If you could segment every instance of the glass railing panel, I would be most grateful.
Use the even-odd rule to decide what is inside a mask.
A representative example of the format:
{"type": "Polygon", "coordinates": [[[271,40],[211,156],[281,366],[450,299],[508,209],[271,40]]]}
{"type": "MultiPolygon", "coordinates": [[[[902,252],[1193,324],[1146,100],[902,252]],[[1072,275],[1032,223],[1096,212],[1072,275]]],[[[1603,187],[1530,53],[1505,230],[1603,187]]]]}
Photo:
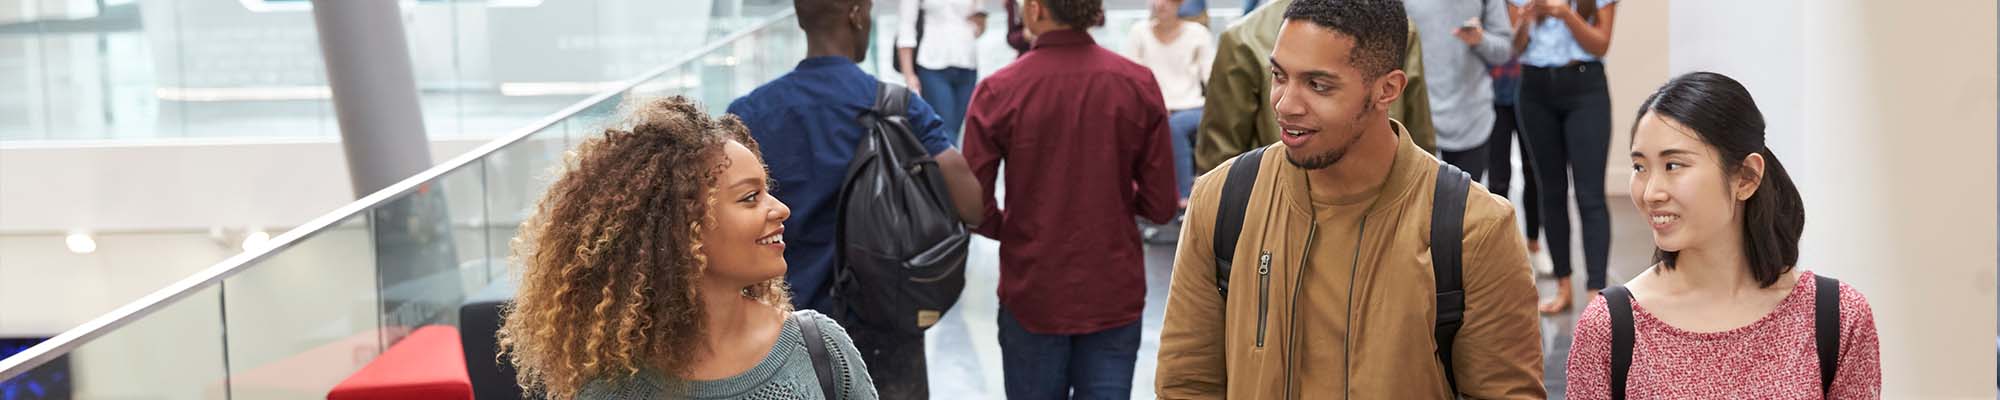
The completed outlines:
{"type": "MultiPolygon", "coordinates": [[[[0,361],[10,384],[62,374],[78,398],[316,398],[375,358],[403,336],[424,324],[455,324],[457,303],[467,294],[506,276],[511,238],[564,166],[566,153],[620,116],[618,107],[628,101],[628,94],[604,95],[598,102],[574,107],[576,112],[448,170],[423,171],[424,178],[396,184],[400,193],[369,195],[365,203],[350,204],[331,216],[308,224],[299,239],[284,235],[271,244],[255,245],[241,257],[200,272],[175,301],[148,307],[146,301],[127,306],[144,315],[102,329],[78,329],[83,338],[60,346],[61,362],[36,365],[28,375],[8,365],[26,357],[0,361]],[[268,253],[254,246],[283,246],[268,253]]],[[[765,30],[734,37],[745,42],[722,45],[659,78],[648,82],[674,80],[678,86],[649,91],[661,93],[696,93],[704,87],[747,92],[754,84],[778,76],[796,63],[798,56],[755,57],[749,49],[803,50],[795,21],[782,19],[765,30]],[[703,64],[704,61],[737,56],[737,63],[703,64]]],[[[729,98],[713,95],[719,113],[729,98]]]]}
{"type": "Polygon", "coordinates": [[[484,213],[484,187],[482,162],[474,162],[416,187],[371,210],[376,250],[376,260],[382,293],[382,327],[393,336],[388,341],[391,345],[405,332],[433,324],[458,327],[458,306],[468,293],[485,287],[489,279],[486,232],[472,228],[461,230],[454,228],[464,215],[480,219],[484,213]]]}
{"type": "Polygon", "coordinates": [[[488,237],[487,223],[490,219],[486,201],[486,172],[484,159],[479,159],[443,176],[439,181],[442,185],[444,202],[448,205],[444,210],[450,223],[451,241],[464,293],[474,293],[490,284],[494,276],[499,276],[506,264],[504,258],[493,259],[491,247],[495,245],[488,237]]]}
{"type": "Polygon", "coordinates": [[[378,296],[376,263],[382,255],[376,251],[374,230],[368,214],[362,212],[302,239],[279,252],[247,266],[241,273],[223,280],[227,349],[230,383],[228,399],[291,399],[324,397],[327,391],[381,353],[385,340],[400,334],[382,326],[382,299],[378,296]]]}
{"type": "Polygon", "coordinates": [[[588,139],[602,136],[604,130],[619,122],[621,107],[627,106],[624,102],[635,97],[623,93],[606,98],[586,108],[575,115],[563,121],[567,133],[566,137],[570,149],[574,149],[588,139]]]}
{"type": "Polygon", "coordinates": [[[0,383],[0,397],[65,399],[132,398],[189,400],[223,398],[227,389],[220,287],[212,287],[193,292],[177,301],[72,349],[69,353],[0,383]]]}
{"type": "Polygon", "coordinates": [[[0,140],[39,139],[46,135],[46,81],[43,77],[47,71],[37,58],[43,51],[44,45],[39,26],[16,25],[16,28],[25,32],[0,35],[0,93],[10,93],[0,97],[0,140]]]}
{"type": "Polygon", "coordinates": [[[180,120],[182,137],[330,137],[338,134],[314,18],[307,2],[263,0],[177,0],[141,3],[139,9],[151,47],[150,57],[134,61],[153,64],[158,86],[154,92],[165,121],[180,120]]]}
{"type": "MultiPolygon", "coordinates": [[[[93,139],[128,137],[156,137],[161,129],[179,126],[157,126],[158,112],[154,90],[156,78],[152,67],[149,35],[172,36],[166,29],[142,25],[141,5],[128,2],[105,3],[42,1],[30,2],[17,9],[19,20],[0,23],[0,93],[19,94],[0,99],[0,140],[93,139]]],[[[150,2],[149,9],[170,9],[176,5],[166,2],[150,2]]]]}
{"type": "Polygon", "coordinates": [[[370,210],[376,256],[374,260],[380,289],[382,325],[392,336],[385,342],[393,344],[402,334],[427,325],[458,325],[456,310],[467,294],[484,287],[489,280],[486,234],[483,230],[468,230],[467,238],[457,237],[461,231],[454,228],[461,214],[481,219],[484,213],[482,163],[473,163],[446,173],[435,180],[421,184],[370,210]],[[475,245],[460,246],[461,242],[475,245]]]}
{"type": "MultiPolygon", "coordinates": [[[[490,85],[478,80],[476,75],[467,73],[465,64],[471,57],[484,50],[485,43],[458,36],[461,26],[477,23],[484,14],[484,4],[459,1],[422,1],[418,2],[401,2],[406,40],[416,83],[426,132],[431,138],[468,137],[465,120],[472,110],[465,104],[468,93],[491,94],[490,85]]],[[[491,136],[504,131],[486,131],[482,136],[491,136]]]]}
{"type": "MultiPolygon", "coordinates": [[[[242,137],[334,137],[338,131],[309,0],[112,0],[108,1],[36,1],[0,15],[0,92],[29,94],[0,98],[0,140],[77,140],[242,137]]],[[[406,36],[428,132],[433,138],[498,136],[587,97],[616,88],[625,79],[674,60],[721,37],[758,22],[779,3],[753,5],[721,0],[489,1],[402,1],[406,36]]]]}
{"type": "Polygon", "coordinates": [[[487,205],[488,214],[487,235],[489,242],[489,257],[496,260],[510,260],[510,241],[514,239],[521,223],[533,213],[535,206],[547,189],[559,175],[565,152],[569,149],[566,124],[556,123],[485,157],[487,205]]]}

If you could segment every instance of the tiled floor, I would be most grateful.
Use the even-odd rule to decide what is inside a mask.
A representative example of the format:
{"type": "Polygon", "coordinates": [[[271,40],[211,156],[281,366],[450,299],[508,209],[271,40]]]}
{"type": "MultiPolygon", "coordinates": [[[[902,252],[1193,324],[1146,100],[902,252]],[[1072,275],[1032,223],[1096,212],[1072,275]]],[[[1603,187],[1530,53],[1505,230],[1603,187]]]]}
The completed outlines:
{"type": "MultiPolygon", "coordinates": [[[[998,266],[998,243],[979,237],[972,245],[973,257],[968,266],[968,285],[959,303],[927,336],[932,396],[939,399],[1004,399],[996,323],[998,266]]],[[[1173,255],[1173,247],[1149,246],[1145,250],[1148,290],[1142,325],[1143,331],[1133,387],[1133,399],[1152,399],[1158,343],[1173,255]]],[[[1614,237],[1609,281],[1616,284],[1643,270],[1650,259],[1650,235],[1626,197],[1614,196],[1610,200],[1614,237]]],[[[1543,318],[1545,384],[1552,399],[1564,399],[1564,361],[1571,341],[1570,328],[1574,323],[1574,312],[1587,303],[1583,290],[1575,290],[1576,304],[1571,314],[1543,318]]],[[[1545,294],[1554,293],[1554,279],[1539,277],[1536,286],[1545,294]]],[[[1573,238],[1574,260],[1582,261],[1580,238],[1573,238]]],[[[1578,265],[1577,285],[1581,285],[1582,267],[1578,265]]]]}

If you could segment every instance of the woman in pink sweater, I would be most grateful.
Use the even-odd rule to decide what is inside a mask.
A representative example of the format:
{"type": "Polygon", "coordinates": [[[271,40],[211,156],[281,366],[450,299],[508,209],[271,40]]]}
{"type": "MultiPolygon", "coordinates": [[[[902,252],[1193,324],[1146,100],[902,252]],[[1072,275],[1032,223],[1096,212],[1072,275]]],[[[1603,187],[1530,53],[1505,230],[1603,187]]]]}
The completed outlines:
{"type": "Polygon", "coordinates": [[[1880,399],[1880,369],[1877,334],[1870,307],[1856,288],[1795,267],[1804,220],[1801,196],[1777,158],[1765,145],[1764,120],[1745,87],[1720,73],[1695,72],[1673,79],[1644,101],[1631,141],[1633,203],[1649,221],[1656,249],[1654,265],[1624,286],[1606,289],[1588,305],[1578,323],[1567,365],[1569,399],[1608,399],[1755,398],[1762,399],[1880,399]]]}

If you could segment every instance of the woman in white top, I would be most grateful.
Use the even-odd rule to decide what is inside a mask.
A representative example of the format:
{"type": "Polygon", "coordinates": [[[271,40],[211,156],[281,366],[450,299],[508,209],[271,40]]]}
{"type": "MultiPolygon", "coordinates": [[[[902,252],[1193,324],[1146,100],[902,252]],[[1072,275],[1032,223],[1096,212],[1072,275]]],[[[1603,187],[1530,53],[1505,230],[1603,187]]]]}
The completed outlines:
{"type": "Polygon", "coordinates": [[[983,34],[986,14],[975,0],[902,0],[899,10],[899,24],[896,42],[898,67],[903,74],[907,86],[931,104],[945,124],[946,133],[954,144],[958,141],[965,112],[977,79],[976,38],[983,34]],[[917,15],[922,12],[922,27],[917,15]]]}
{"type": "MultiPolygon", "coordinates": [[[[1180,19],[1178,13],[1184,0],[1150,0],[1150,20],[1135,24],[1127,36],[1128,56],[1151,70],[1162,92],[1165,104],[1171,112],[1169,123],[1173,134],[1172,147],[1174,152],[1176,173],[1182,208],[1186,206],[1193,179],[1193,135],[1200,122],[1205,101],[1204,92],[1205,83],[1209,78],[1215,51],[1214,35],[1200,23],[1180,19]]],[[[1145,232],[1145,240],[1158,243],[1171,242],[1179,230],[1150,229],[1145,232]]]]}

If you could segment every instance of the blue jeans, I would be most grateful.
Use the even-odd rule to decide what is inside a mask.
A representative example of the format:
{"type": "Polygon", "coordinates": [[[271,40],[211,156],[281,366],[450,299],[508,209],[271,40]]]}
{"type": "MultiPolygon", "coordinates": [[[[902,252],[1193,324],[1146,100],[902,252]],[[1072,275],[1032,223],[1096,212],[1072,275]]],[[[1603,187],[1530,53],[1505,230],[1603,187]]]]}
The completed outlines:
{"type": "Polygon", "coordinates": [[[1003,307],[998,314],[1005,392],[1009,400],[1080,399],[1130,399],[1141,329],[1138,321],[1122,326],[1084,335],[1045,335],[1028,332],[1003,307]]]}
{"type": "Polygon", "coordinates": [[[1172,111],[1169,121],[1171,132],[1172,149],[1175,162],[1176,179],[1181,199],[1187,199],[1190,195],[1192,184],[1194,179],[1192,146],[1195,139],[1194,135],[1197,130],[1203,114],[1203,108],[1172,111]]]}
{"type": "Polygon", "coordinates": [[[921,86],[920,96],[935,109],[943,123],[945,132],[951,143],[955,145],[960,141],[961,131],[969,101],[977,79],[977,74],[974,70],[954,67],[937,70],[919,67],[916,74],[921,86]]]}

